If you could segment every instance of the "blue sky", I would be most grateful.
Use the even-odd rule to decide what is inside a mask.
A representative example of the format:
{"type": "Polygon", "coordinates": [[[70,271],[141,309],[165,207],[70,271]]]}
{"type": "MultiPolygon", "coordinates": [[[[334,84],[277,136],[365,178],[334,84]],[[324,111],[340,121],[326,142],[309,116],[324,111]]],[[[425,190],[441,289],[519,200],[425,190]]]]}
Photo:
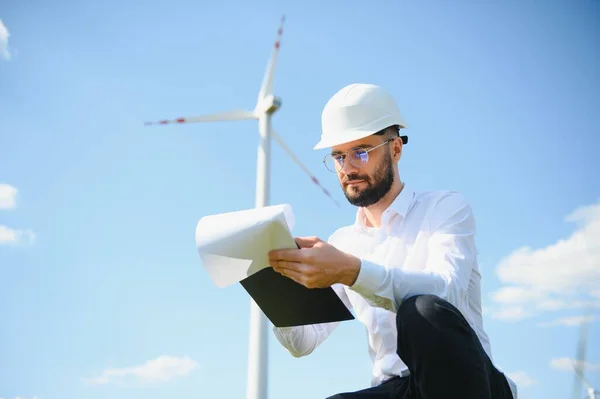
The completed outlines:
{"type": "MultiPolygon", "coordinates": [[[[570,396],[574,374],[564,370],[565,359],[575,357],[578,318],[591,308],[587,376],[600,390],[600,267],[600,187],[598,176],[600,86],[598,42],[600,35],[600,1],[530,3],[512,1],[483,5],[431,2],[419,5],[390,1],[350,3],[339,1],[282,5],[273,1],[201,3],[184,0],[162,2],[47,2],[32,0],[2,2],[0,38],[0,163],[0,347],[0,397],[30,399],[212,397],[245,397],[249,298],[240,286],[217,289],[203,269],[195,248],[194,229],[201,216],[254,207],[257,130],[256,121],[171,126],[145,127],[143,122],[254,106],[281,14],[287,15],[274,88],[284,101],[273,126],[343,206],[336,208],[274,142],[272,157],[271,204],[290,203],[297,219],[294,234],[326,237],[337,228],[353,221],[355,209],[346,203],[334,176],[321,165],[324,152],[311,150],[320,135],[320,113],[327,99],[343,86],[357,81],[379,84],[393,93],[409,126],[409,141],[399,166],[402,179],[415,190],[454,189],[463,192],[472,203],[478,223],[487,329],[496,362],[519,382],[523,398],[560,398],[570,396]]],[[[358,322],[346,322],[310,357],[294,359],[270,335],[270,398],[314,398],[369,386],[370,370],[365,330],[358,322]]]]}

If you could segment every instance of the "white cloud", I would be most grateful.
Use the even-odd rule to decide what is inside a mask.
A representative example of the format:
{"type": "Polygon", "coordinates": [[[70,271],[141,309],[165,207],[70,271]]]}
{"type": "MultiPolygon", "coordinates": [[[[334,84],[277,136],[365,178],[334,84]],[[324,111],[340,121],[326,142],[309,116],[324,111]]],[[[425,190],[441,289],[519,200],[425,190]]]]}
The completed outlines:
{"type": "Polygon", "coordinates": [[[532,378],[529,374],[523,371],[517,371],[515,372],[510,372],[506,373],[509,378],[515,382],[518,386],[523,387],[528,387],[537,383],[537,381],[532,378]]]}
{"type": "Polygon", "coordinates": [[[29,229],[20,230],[14,229],[0,224],[0,245],[13,245],[27,243],[32,244],[35,239],[35,233],[29,229]]]}
{"type": "MultiPolygon", "coordinates": [[[[27,243],[33,243],[35,236],[34,232],[29,229],[15,229],[4,225],[0,225],[0,245],[13,245],[27,243]]],[[[0,183],[0,210],[10,210],[16,208],[16,200],[18,192],[17,188],[8,184],[0,183]]]]}
{"type": "Polygon", "coordinates": [[[490,313],[496,318],[511,321],[515,321],[534,316],[539,313],[567,309],[581,309],[600,308],[600,202],[579,208],[567,216],[565,220],[576,224],[576,230],[568,237],[542,248],[534,249],[527,247],[519,248],[501,260],[496,270],[498,277],[504,285],[490,296],[494,304],[490,308],[490,313]]]}
{"type": "Polygon", "coordinates": [[[4,184],[0,183],[0,209],[14,209],[16,206],[16,197],[18,193],[18,189],[8,184],[4,184]]]}
{"type": "Polygon", "coordinates": [[[591,372],[600,371],[600,364],[596,364],[588,362],[577,361],[571,358],[564,357],[562,358],[556,358],[551,360],[550,365],[554,369],[562,371],[573,372],[574,370],[574,365],[576,364],[578,368],[582,369],[582,371],[586,372],[593,371],[591,372]]]}
{"type": "Polygon", "coordinates": [[[7,29],[2,20],[0,20],[0,57],[5,59],[6,60],[10,60],[12,56],[9,50],[8,43],[8,39],[10,35],[10,34],[7,29]]]}
{"type": "Polygon", "coordinates": [[[109,368],[104,370],[101,375],[90,378],[84,378],[85,381],[91,384],[106,384],[110,382],[123,382],[123,379],[129,377],[133,379],[137,382],[145,383],[152,382],[165,382],[170,381],[177,377],[181,377],[186,376],[199,366],[196,362],[188,357],[176,357],[163,355],[136,366],[120,368],[109,368]]]}
{"type": "Polygon", "coordinates": [[[566,326],[570,327],[574,326],[578,326],[585,323],[589,323],[598,319],[599,318],[595,316],[583,315],[578,316],[564,317],[548,322],[544,322],[538,323],[538,326],[544,327],[557,326],[566,326]]]}

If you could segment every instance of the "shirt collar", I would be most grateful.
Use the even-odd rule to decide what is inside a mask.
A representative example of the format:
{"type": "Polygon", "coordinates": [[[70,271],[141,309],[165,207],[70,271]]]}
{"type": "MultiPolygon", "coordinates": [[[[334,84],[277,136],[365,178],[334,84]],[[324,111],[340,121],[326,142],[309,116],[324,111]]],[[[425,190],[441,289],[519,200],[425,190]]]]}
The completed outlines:
{"type": "MultiPolygon", "coordinates": [[[[382,215],[382,225],[384,226],[388,224],[396,214],[404,218],[405,218],[414,201],[415,191],[410,189],[406,185],[382,215]]],[[[357,211],[355,221],[355,228],[358,230],[370,229],[366,226],[365,219],[364,210],[361,206],[357,211]]]]}
{"type": "Polygon", "coordinates": [[[403,189],[395,199],[390,205],[389,210],[393,211],[404,218],[405,218],[413,203],[414,203],[415,191],[410,189],[405,185],[403,189]]]}

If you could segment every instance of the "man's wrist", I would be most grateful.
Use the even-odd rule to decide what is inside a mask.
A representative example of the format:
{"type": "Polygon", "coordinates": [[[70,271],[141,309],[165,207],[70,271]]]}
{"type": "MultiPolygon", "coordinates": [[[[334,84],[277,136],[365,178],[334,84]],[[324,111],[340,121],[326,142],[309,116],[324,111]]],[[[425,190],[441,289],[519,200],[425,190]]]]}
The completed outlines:
{"type": "Polygon", "coordinates": [[[340,283],[350,287],[355,283],[358,277],[361,267],[361,263],[362,263],[361,259],[353,255],[347,254],[349,259],[346,267],[343,269],[341,278],[340,283]]]}

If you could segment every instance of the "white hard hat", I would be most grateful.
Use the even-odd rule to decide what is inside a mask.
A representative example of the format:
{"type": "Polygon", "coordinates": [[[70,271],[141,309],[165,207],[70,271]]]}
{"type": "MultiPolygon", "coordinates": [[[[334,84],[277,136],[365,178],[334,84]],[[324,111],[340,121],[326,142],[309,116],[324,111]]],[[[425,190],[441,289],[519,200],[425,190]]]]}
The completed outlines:
{"type": "MultiPolygon", "coordinates": [[[[332,96],[325,106],[322,113],[322,131],[320,140],[313,149],[320,149],[342,144],[366,137],[393,125],[397,125],[401,128],[407,128],[394,99],[390,94],[380,87],[372,84],[355,83],[345,87],[332,96]]],[[[406,144],[407,139],[404,135],[403,140],[406,144]]]]}

